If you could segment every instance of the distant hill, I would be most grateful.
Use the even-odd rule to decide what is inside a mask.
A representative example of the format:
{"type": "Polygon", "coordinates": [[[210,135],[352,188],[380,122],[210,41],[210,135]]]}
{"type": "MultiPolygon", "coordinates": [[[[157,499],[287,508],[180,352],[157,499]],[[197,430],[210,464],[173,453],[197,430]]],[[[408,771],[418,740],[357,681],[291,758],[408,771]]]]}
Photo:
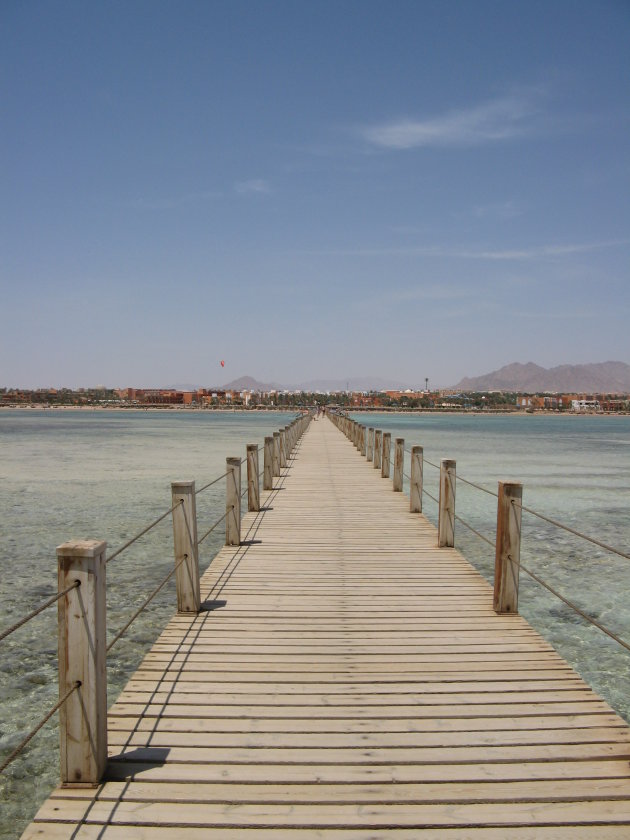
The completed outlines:
{"type": "Polygon", "coordinates": [[[263,383],[250,376],[243,376],[225,384],[221,389],[228,390],[233,390],[240,391],[244,390],[259,391],[266,391],[282,389],[282,387],[277,384],[267,383],[263,383]]]}
{"type": "Polygon", "coordinates": [[[477,391],[504,390],[534,393],[535,392],[630,392],[630,365],[617,361],[579,365],[563,365],[547,369],[530,362],[526,364],[516,363],[510,364],[490,373],[474,378],[464,378],[454,387],[462,391],[477,391]]]}

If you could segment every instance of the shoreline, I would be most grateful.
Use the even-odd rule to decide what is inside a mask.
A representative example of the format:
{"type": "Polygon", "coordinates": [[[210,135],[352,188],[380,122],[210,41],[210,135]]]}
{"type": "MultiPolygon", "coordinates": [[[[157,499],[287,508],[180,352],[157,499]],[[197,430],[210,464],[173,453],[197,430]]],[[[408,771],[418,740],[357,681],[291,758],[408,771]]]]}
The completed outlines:
{"type": "MultiPolygon", "coordinates": [[[[293,414],[307,410],[312,407],[286,406],[259,406],[248,408],[242,406],[236,407],[221,406],[203,407],[175,404],[141,406],[107,405],[53,405],[31,403],[25,404],[0,405],[0,411],[39,411],[54,412],[63,411],[98,412],[106,411],[127,412],[160,412],[171,411],[233,413],[268,413],[272,412],[293,414]]],[[[590,412],[559,411],[551,409],[537,409],[532,411],[525,409],[471,409],[413,408],[403,409],[396,407],[341,407],[341,410],[349,414],[439,415],[480,416],[496,415],[507,416],[596,417],[629,416],[630,411],[590,412]]]]}

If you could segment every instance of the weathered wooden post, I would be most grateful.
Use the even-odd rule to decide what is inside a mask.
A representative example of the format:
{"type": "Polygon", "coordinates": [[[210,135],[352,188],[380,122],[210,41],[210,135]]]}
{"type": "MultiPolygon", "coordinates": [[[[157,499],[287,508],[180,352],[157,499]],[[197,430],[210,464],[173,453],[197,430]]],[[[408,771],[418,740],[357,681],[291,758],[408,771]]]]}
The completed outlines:
{"type": "Polygon", "coordinates": [[[518,613],[519,568],[520,558],[522,484],[513,482],[499,482],[498,490],[497,520],[493,606],[496,613],[518,613]]]}
{"type": "Polygon", "coordinates": [[[410,512],[422,512],[423,473],[423,447],[415,444],[412,448],[411,461],[410,500],[410,512]]]}
{"type": "Polygon", "coordinates": [[[246,448],[247,456],[248,499],[248,511],[260,511],[259,476],[259,457],[257,444],[248,444],[246,448]]]}
{"type": "Polygon", "coordinates": [[[280,469],[287,467],[286,448],[286,433],[284,429],[279,430],[279,461],[280,469]]]}
{"type": "Polygon", "coordinates": [[[374,446],[373,469],[381,469],[382,459],[382,436],[383,434],[381,430],[376,429],[375,432],[374,442],[374,446]]]}
{"type": "Polygon", "coordinates": [[[362,425],[361,449],[361,455],[366,458],[367,452],[367,427],[364,425],[362,425]]]}
{"type": "Polygon", "coordinates": [[[273,464],[272,466],[273,456],[274,439],[271,435],[264,438],[264,465],[263,488],[265,490],[272,490],[273,486],[273,464]]]}
{"type": "Polygon", "coordinates": [[[58,601],[58,638],[59,694],[61,698],[78,685],[59,709],[60,745],[60,774],[63,785],[97,785],[105,770],[107,758],[107,690],[106,665],[106,541],[70,541],[57,548],[58,570],[58,591],[62,592],[75,583],[79,583],[58,601]]]}
{"type": "Polygon", "coordinates": [[[393,492],[402,492],[403,488],[404,451],[404,439],[400,438],[396,438],[395,443],[394,465],[393,482],[393,492]]]}
{"type": "Polygon", "coordinates": [[[368,462],[373,461],[374,453],[374,434],[375,430],[374,427],[369,427],[367,431],[367,448],[366,457],[368,462]]]}
{"type": "Polygon", "coordinates": [[[274,442],[273,446],[272,469],[273,476],[278,477],[280,476],[280,432],[273,432],[273,438],[274,442]]]}
{"type": "Polygon", "coordinates": [[[381,477],[386,478],[390,477],[391,444],[391,433],[385,432],[382,436],[382,449],[381,472],[381,477]]]}
{"type": "Polygon", "coordinates": [[[198,613],[200,609],[200,596],[195,485],[195,481],[183,481],[171,483],[172,497],[173,511],[172,515],[173,523],[174,556],[177,568],[175,573],[177,598],[177,609],[179,613],[198,613]]]}
{"type": "Polygon", "coordinates": [[[237,457],[228,457],[226,461],[226,545],[240,545],[241,503],[241,459],[237,457]]]}
{"type": "Polygon", "coordinates": [[[285,462],[285,466],[287,465],[289,460],[291,451],[290,436],[290,426],[286,426],[284,430],[284,440],[285,462]]]}
{"type": "Polygon", "coordinates": [[[455,506],[456,461],[447,459],[441,459],[440,466],[439,507],[438,530],[438,547],[454,547],[455,506]]]}

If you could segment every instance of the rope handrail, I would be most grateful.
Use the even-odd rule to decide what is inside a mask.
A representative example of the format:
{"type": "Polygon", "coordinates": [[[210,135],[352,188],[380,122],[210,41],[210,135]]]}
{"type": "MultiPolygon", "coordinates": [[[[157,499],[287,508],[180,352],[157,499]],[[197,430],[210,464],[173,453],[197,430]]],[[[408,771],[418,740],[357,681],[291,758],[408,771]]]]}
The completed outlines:
{"type": "Polygon", "coordinates": [[[179,505],[184,504],[181,500],[177,502],[168,510],[141,531],[106,559],[106,564],[110,562],[120,555],[124,551],[175,510],[179,505]]]}
{"type": "MultiPolygon", "coordinates": [[[[583,610],[576,604],[558,591],[525,565],[508,555],[508,559],[521,569],[546,590],[556,597],[585,621],[598,629],[625,649],[630,651],[630,644],[583,610]]],[[[532,515],[542,520],[623,558],[630,560],[630,554],[624,552],[574,529],[523,505],[513,498],[511,504],[532,515]]],[[[497,546],[488,538],[455,513],[454,518],[495,550],[497,546]]],[[[497,498],[499,496],[495,493],[458,475],[456,479],[497,498]]],[[[439,505],[439,500],[423,488],[423,493],[439,505]]],[[[439,469],[436,465],[423,458],[426,463],[439,469]]],[[[408,474],[402,473],[408,478],[408,474]]]]}
{"type": "Polygon", "coordinates": [[[460,481],[492,496],[498,499],[498,493],[490,490],[482,486],[464,478],[459,475],[456,475],[456,480],[460,481]]]}
{"type": "Polygon", "coordinates": [[[73,589],[80,586],[80,581],[76,580],[71,586],[51,597],[37,608],[0,634],[0,641],[3,640],[53,604],[73,589]]]}
{"type": "Polygon", "coordinates": [[[108,645],[106,649],[108,653],[120,639],[135,620],[144,610],[177,571],[182,564],[186,561],[187,557],[185,555],[173,568],[157,587],[153,591],[145,601],[124,626],[116,635],[108,645]]]}
{"type": "Polygon", "coordinates": [[[226,472],[217,478],[211,481],[202,487],[195,491],[195,495],[197,495],[227,476],[230,471],[226,471],[226,472]]]}
{"type": "Polygon", "coordinates": [[[476,535],[479,538],[490,546],[491,548],[496,549],[495,543],[475,529],[475,528],[456,514],[454,514],[454,518],[476,535]]]}
{"type": "Polygon", "coordinates": [[[512,498],[511,504],[551,524],[606,550],[630,561],[630,554],[624,552],[598,540],[582,533],[572,528],[527,507],[512,498]]]}
{"type": "Polygon", "coordinates": [[[0,774],[2,774],[5,770],[20,754],[32,739],[43,727],[57,711],[81,685],[81,681],[77,681],[66,693],[63,697],[59,699],[52,709],[46,714],[34,728],[11,753],[0,766],[0,774]]]}
{"type": "Polygon", "coordinates": [[[524,571],[537,582],[573,610],[585,620],[589,623],[596,627],[627,650],[630,651],[630,643],[626,642],[591,616],[586,613],[574,603],[565,597],[549,584],[529,569],[519,561],[515,561],[509,554],[508,559],[524,571]]]}
{"type": "MultiPolygon", "coordinates": [[[[497,498],[499,494],[471,481],[466,479],[459,475],[457,475],[456,478],[457,480],[469,485],[484,492],[497,498]]],[[[439,465],[435,464],[427,459],[423,457],[423,462],[437,469],[441,469],[439,465]]],[[[411,450],[405,447],[405,453],[413,454],[411,450]]]]}
{"type": "Polygon", "coordinates": [[[211,532],[228,516],[229,510],[233,509],[232,505],[214,524],[206,531],[202,537],[198,539],[197,544],[200,545],[211,532]]]}

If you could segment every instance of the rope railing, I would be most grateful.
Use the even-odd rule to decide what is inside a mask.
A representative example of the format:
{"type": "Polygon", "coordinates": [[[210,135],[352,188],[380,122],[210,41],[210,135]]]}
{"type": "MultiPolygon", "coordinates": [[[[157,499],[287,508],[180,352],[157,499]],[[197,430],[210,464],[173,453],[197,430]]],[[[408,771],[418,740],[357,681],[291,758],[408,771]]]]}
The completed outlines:
{"type": "Polygon", "coordinates": [[[106,562],[109,563],[117,557],[138,540],[174,511],[182,502],[178,501],[168,510],[147,526],[111,555],[107,558],[106,562]]]}
{"type": "Polygon", "coordinates": [[[460,481],[489,495],[493,496],[494,498],[498,498],[498,493],[490,490],[482,486],[464,478],[457,474],[456,480],[460,481]]]}
{"type": "Polygon", "coordinates": [[[65,694],[39,722],[11,753],[3,762],[0,766],[0,774],[2,774],[6,769],[21,753],[34,737],[52,717],[58,710],[81,685],[81,683],[77,681],[65,694]]]}
{"type": "Polygon", "coordinates": [[[617,635],[584,611],[573,602],[565,597],[553,587],[519,561],[514,560],[510,555],[507,556],[510,560],[543,587],[569,607],[589,623],[596,627],[601,631],[627,650],[630,651],[630,643],[626,642],[617,635]]]}
{"type": "Polygon", "coordinates": [[[75,588],[80,587],[80,581],[76,581],[73,584],[57,594],[52,596],[44,603],[0,634],[0,642],[7,637],[41,613],[50,606],[51,606],[75,588]]]}
{"type": "MultiPolygon", "coordinates": [[[[73,656],[86,649],[91,663],[107,661],[107,656],[173,577],[177,575],[178,609],[195,614],[200,610],[199,593],[198,548],[252,489],[249,480],[239,497],[227,482],[227,509],[200,538],[196,539],[197,519],[195,497],[231,474],[230,468],[195,491],[193,482],[177,482],[172,485],[173,496],[176,484],[184,498],[179,498],[164,512],[129,539],[107,558],[105,541],[95,540],[71,541],[57,548],[61,590],[0,633],[0,642],[48,608],[59,602],[65,607],[59,611],[59,631],[67,657],[65,663],[59,662],[65,673],[71,672],[79,678],[0,765],[0,774],[18,757],[31,740],[82,684],[94,703],[82,705],[82,711],[86,719],[89,741],[79,743],[64,725],[64,715],[60,721],[60,736],[66,750],[73,749],[82,763],[87,752],[99,756],[80,778],[85,782],[98,783],[102,774],[100,768],[107,746],[98,735],[97,717],[106,707],[105,669],[99,665],[95,671],[76,671],[73,656]],[[165,576],[153,589],[108,643],[105,628],[106,606],[104,567],[172,514],[176,561],[165,576]],[[84,594],[69,598],[70,603],[64,605],[63,598],[87,581],[84,594]],[[83,611],[83,621],[79,625],[71,619],[77,608],[83,611]],[[190,565],[189,575],[177,574],[184,562],[190,565]],[[190,597],[196,585],[196,600],[190,597]]],[[[282,431],[287,462],[291,457],[308,422],[295,428],[293,423],[282,431]]],[[[247,456],[233,460],[234,469],[240,470],[254,452],[257,458],[258,445],[248,445],[247,456]]],[[[255,467],[253,480],[259,483],[264,472],[259,465],[255,467]]],[[[278,473],[282,481],[288,472],[288,462],[278,473]]],[[[62,766],[62,782],[72,783],[75,777],[65,778],[62,766]]],[[[240,544],[240,529],[236,535],[237,542],[228,542],[231,546],[240,544]]],[[[64,681],[64,690],[69,686],[64,681]]]]}
{"type": "Polygon", "coordinates": [[[437,504],[439,505],[439,499],[436,498],[431,494],[423,487],[422,491],[424,495],[425,495],[437,504]]]}
{"type": "Polygon", "coordinates": [[[108,654],[114,646],[122,637],[136,619],[147,607],[171,578],[172,578],[180,567],[188,558],[185,555],[169,572],[159,585],[157,586],[124,626],[116,635],[107,646],[106,650],[108,654]]]}
{"type": "MultiPolygon", "coordinates": [[[[551,594],[556,597],[585,621],[599,630],[629,652],[630,644],[613,631],[588,614],[575,603],[563,595],[554,587],[518,560],[514,559],[513,554],[507,553],[507,559],[520,569],[551,594]]],[[[559,528],[602,549],[630,561],[630,554],[577,530],[522,504],[517,498],[509,499],[511,506],[520,511],[524,511],[555,527],[559,528]]],[[[457,475],[453,477],[449,471],[447,477],[452,491],[453,478],[499,500],[499,514],[501,511],[501,493],[497,493],[481,485],[457,475]]],[[[453,511],[452,516],[481,540],[496,551],[496,544],[453,511]]],[[[439,506],[441,501],[423,487],[421,492],[439,506]]],[[[440,466],[423,457],[423,462],[443,472],[440,466]]],[[[515,546],[517,555],[520,550],[520,528],[515,546]]],[[[505,612],[506,608],[495,605],[497,612],[505,612]]],[[[402,470],[402,475],[411,482],[411,476],[402,470]]],[[[413,451],[405,446],[404,451],[413,456],[413,451]]],[[[351,433],[346,429],[345,434],[351,438],[351,433]]],[[[497,597],[496,580],[495,578],[495,598],[497,597]]],[[[511,607],[507,606],[507,611],[511,611],[511,607]]],[[[517,610],[517,599],[514,606],[517,610]]]]}
{"type": "Polygon", "coordinates": [[[195,495],[198,495],[224,478],[229,474],[227,470],[226,472],[221,475],[195,491],[195,495]]]}
{"type": "Polygon", "coordinates": [[[455,514],[454,515],[455,520],[459,522],[467,528],[479,538],[490,546],[493,550],[497,549],[495,543],[475,529],[475,528],[459,516],[460,515],[455,514]]]}
{"type": "Polygon", "coordinates": [[[226,512],[205,532],[202,537],[198,538],[197,544],[200,545],[206,538],[219,524],[225,520],[230,510],[226,510],[226,512]]]}
{"type": "Polygon", "coordinates": [[[527,507],[522,504],[512,500],[512,505],[542,520],[574,535],[622,558],[630,560],[630,554],[624,552],[598,540],[582,533],[568,526],[527,507]]]}

